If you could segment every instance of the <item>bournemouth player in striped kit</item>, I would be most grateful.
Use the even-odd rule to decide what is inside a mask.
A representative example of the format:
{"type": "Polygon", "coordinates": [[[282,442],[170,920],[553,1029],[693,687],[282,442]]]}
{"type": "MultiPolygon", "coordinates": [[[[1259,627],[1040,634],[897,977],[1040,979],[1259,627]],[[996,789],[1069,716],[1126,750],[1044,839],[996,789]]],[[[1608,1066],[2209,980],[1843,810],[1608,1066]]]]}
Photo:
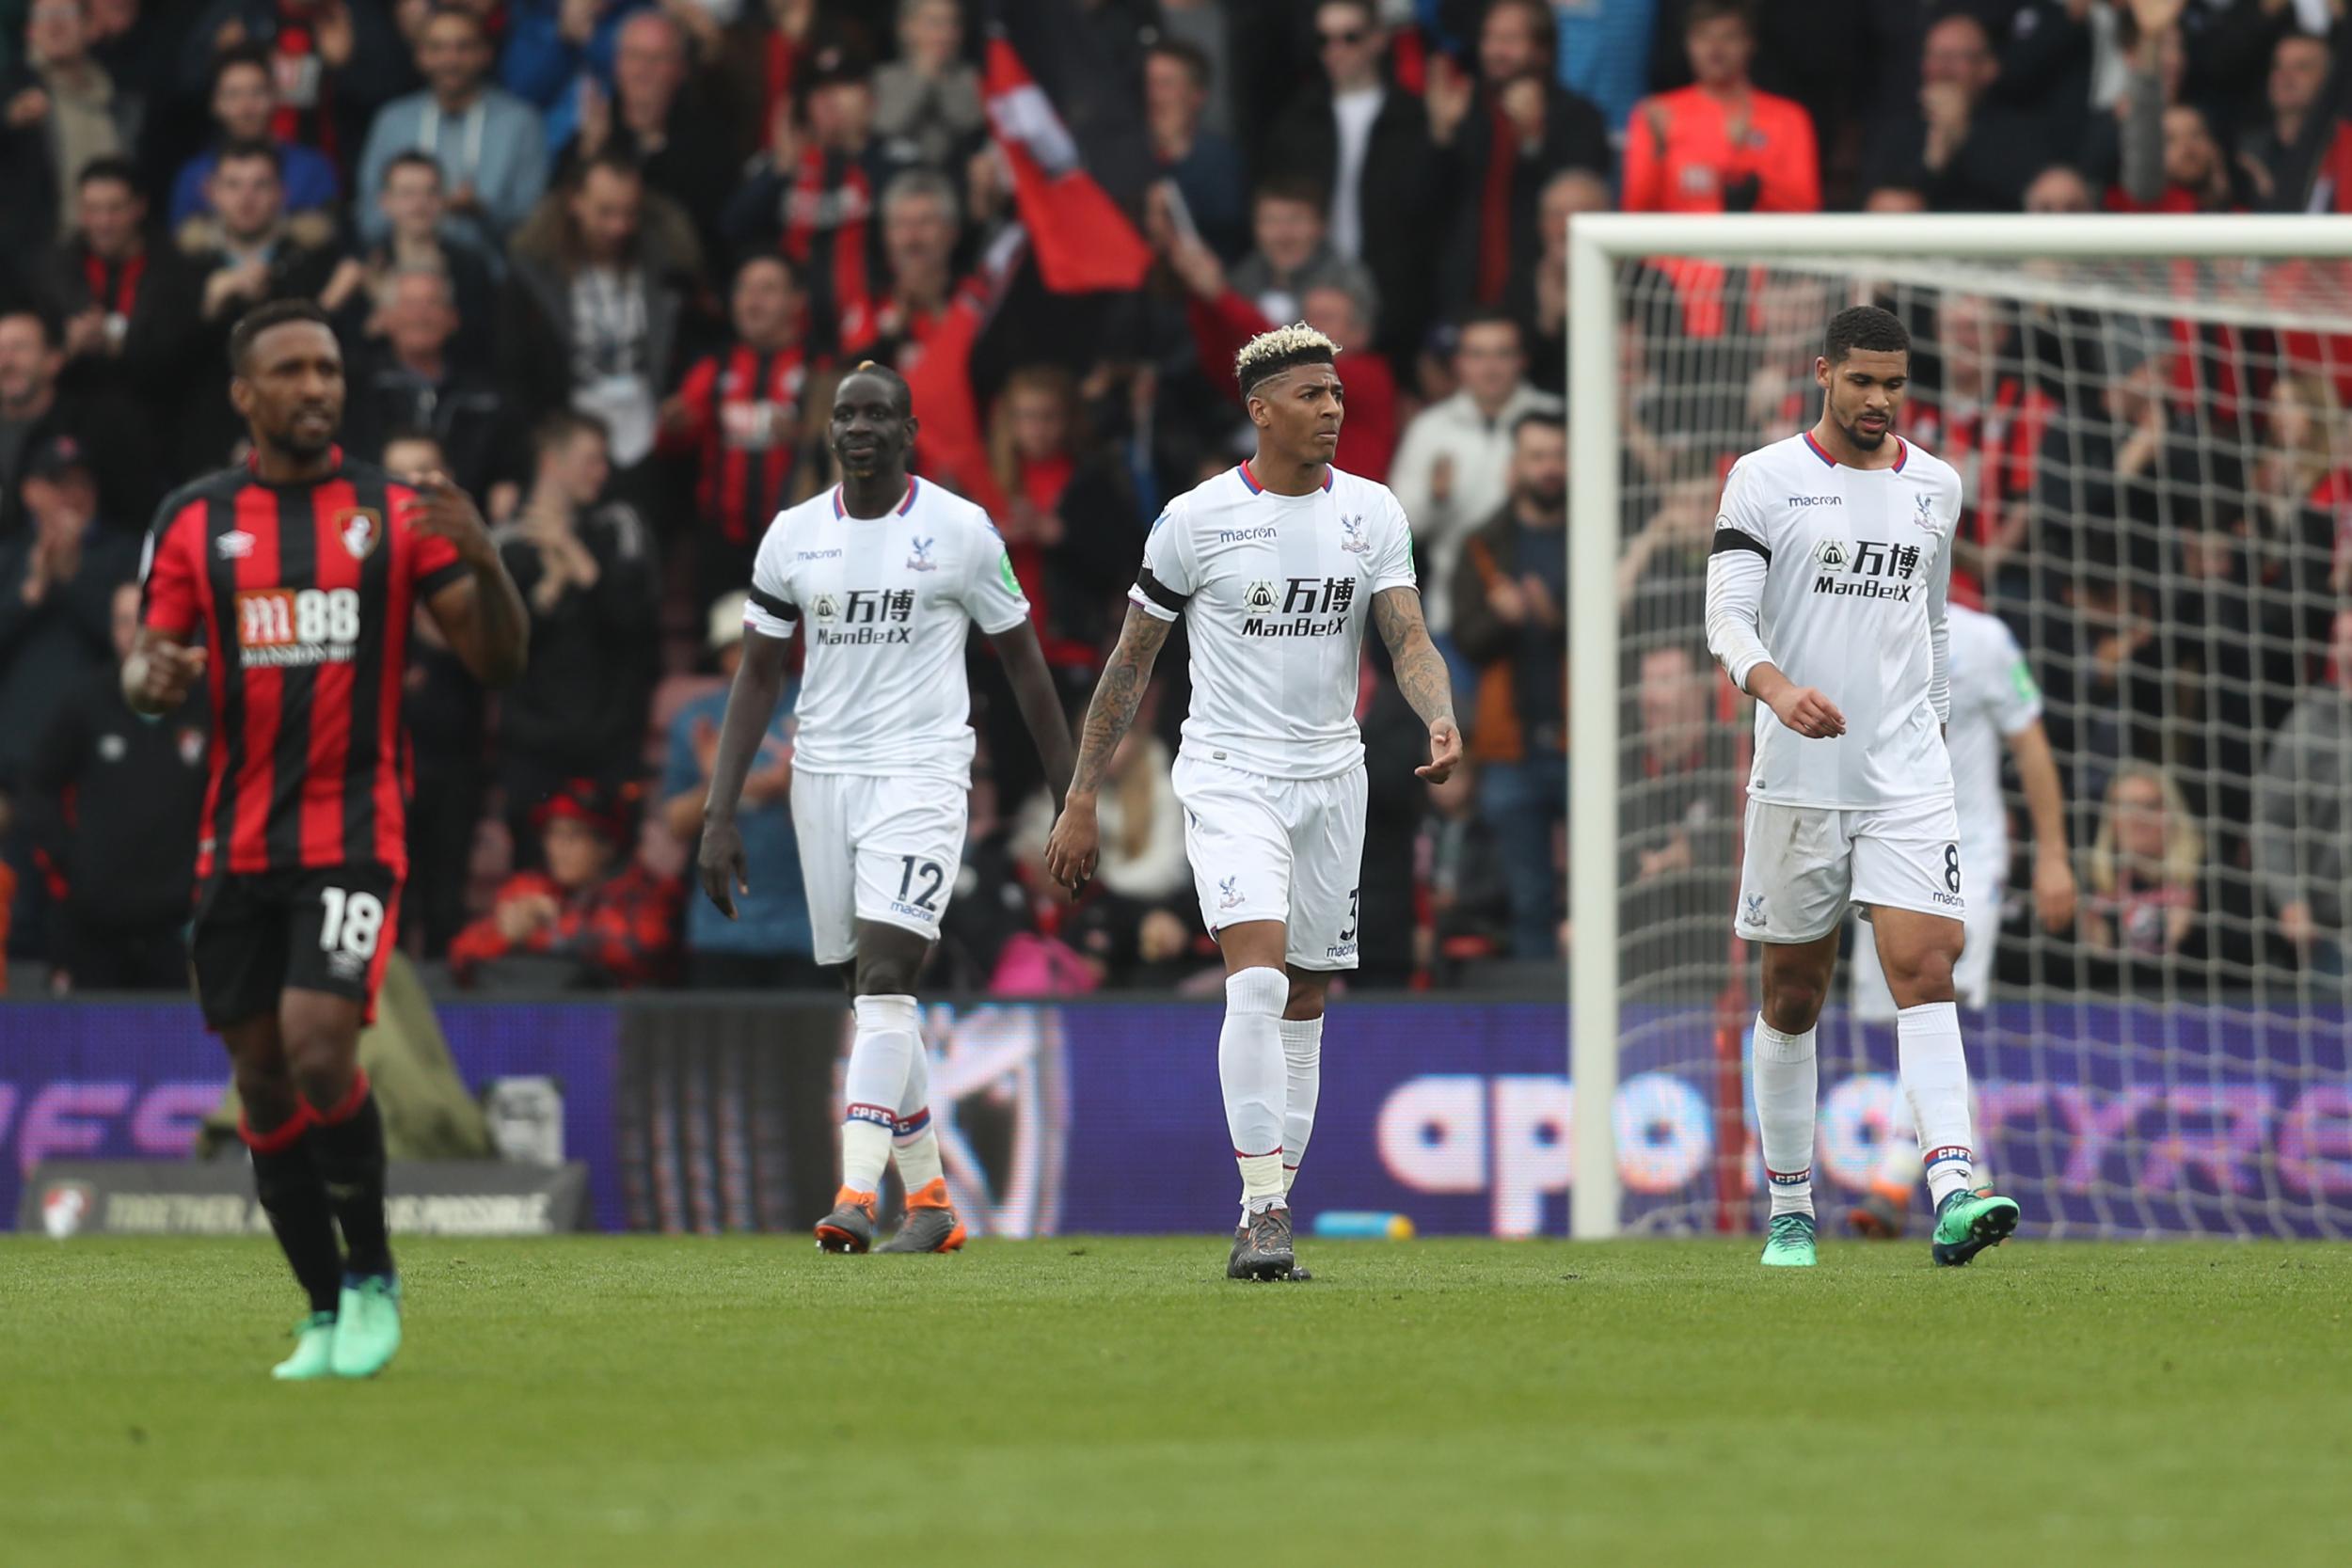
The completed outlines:
{"type": "Polygon", "coordinates": [[[279,1379],[373,1375],[400,1342],[399,1288],[385,1233],[383,1123],[357,1061],[357,1044],[392,944],[405,864],[405,808],[409,768],[400,694],[413,610],[421,604],[475,677],[499,686],[519,674],[527,655],[527,615],[472,501],[436,475],[415,488],[344,457],[335,441],[345,401],[342,358],[324,312],[306,301],[267,304],[244,317],[230,338],[231,399],[251,434],[251,458],[183,488],[166,500],[147,546],[141,629],[122,675],[130,705],[147,715],[171,710],[199,678],[210,678],[210,784],[201,822],[192,959],[202,1013],[230,1052],[260,1199],[311,1307],[279,1379]]]}

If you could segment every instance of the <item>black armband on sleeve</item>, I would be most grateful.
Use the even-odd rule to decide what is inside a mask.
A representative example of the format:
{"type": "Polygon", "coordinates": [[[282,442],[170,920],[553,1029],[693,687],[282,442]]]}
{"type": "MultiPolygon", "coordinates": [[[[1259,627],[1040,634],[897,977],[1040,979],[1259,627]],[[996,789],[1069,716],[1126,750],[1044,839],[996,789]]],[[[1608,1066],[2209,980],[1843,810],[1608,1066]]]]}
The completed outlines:
{"type": "Polygon", "coordinates": [[[1180,594],[1160,582],[1148,567],[1139,568],[1136,587],[1154,603],[1172,613],[1181,613],[1188,603],[1189,595],[1180,594]]]}
{"type": "Polygon", "coordinates": [[[1758,555],[1768,563],[1772,561],[1772,551],[1765,544],[1742,531],[1726,527],[1719,527],[1715,533],[1710,554],[1719,555],[1740,550],[1751,551],[1758,555]]]}
{"type": "Polygon", "coordinates": [[[775,618],[788,622],[799,620],[800,612],[798,607],[754,585],[748,592],[749,600],[760,609],[775,618]]]}

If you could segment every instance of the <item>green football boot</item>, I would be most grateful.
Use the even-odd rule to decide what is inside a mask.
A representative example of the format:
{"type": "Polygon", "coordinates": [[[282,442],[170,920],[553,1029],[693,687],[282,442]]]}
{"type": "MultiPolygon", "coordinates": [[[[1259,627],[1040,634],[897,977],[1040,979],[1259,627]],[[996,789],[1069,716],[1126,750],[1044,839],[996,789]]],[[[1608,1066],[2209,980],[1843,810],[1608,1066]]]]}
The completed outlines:
{"type": "Polygon", "coordinates": [[[306,1381],[323,1379],[333,1375],[332,1358],[338,1321],[336,1312],[319,1311],[312,1313],[296,1325],[297,1345],[294,1353],[272,1369],[272,1378],[281,1381],[306,1381]]]}
{"type": "Polygon", "coordinates": [[[1938,1205],[1931,1252],[1935,1264],[1943,1266],[1965,1265],[1983,1249],[1999,1244],[2014,1232],[2020,1219],[2020,1206],[2012,1199],[1987,1192],[1974,1193],[1963,1190],[1951,1193],[1938,1205]]]}
{"type": "Polygon", "coordinates": [[[1769,1224],[1767,1243],[1759,1260],[1766,1266],[1784,1267],[1810,1267],[1816,1264],[1816,1222],[1810,1213],[1789,1212],[1772,1216],[1769,1224]]]}
{"type": "Polygon", "coordinates": [[[401,1292],[398,1276],[388,1275],[345,1275],[333,1341],[332,1369],[335,1375],[345,1378],[364,1378],[375,1375],[390,1361],[402,1342],[401,1292]]]}

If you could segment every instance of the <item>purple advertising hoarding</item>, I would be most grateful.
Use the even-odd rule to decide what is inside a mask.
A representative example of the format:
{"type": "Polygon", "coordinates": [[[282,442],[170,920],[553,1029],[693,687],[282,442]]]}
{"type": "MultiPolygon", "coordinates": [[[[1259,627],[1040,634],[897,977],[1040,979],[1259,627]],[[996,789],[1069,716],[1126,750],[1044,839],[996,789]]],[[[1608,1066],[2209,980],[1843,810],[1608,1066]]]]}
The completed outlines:
{"type": "MultiPolygon", "coordinates": [[[[1979,1142],[1998,1182],[2024,1204],[2031,1235],[2352,1235],[2352,1059],[2343,1008],[2259,1013],[2210,1008],[2046,1003],[2000,1006],[1968,1031],[1979,1084],[1979,1142]]],[[[950,1178],[976,1234],[1200,1231],[1223,1226],[1238,1196],[1216,1078],[1216,1005],[1140,1001],[929,1006],[924,1022],[934,1054],[933,1104],[950,1178]]],[[[1433,1000],[1338,1003],[1327,1025],[1321,1101],[1296,1201],[1304,1218],[1329,1208],[1400,1212],[1426,1234],[1565,1235],[1571,1163],[1565,1011],[1556,1004],[1433,1000]]],[[[784,1052],[788,1013],[816,1030],[817,1071],[773,1084],[813,1131],[788,1160],[769,1158],[770,1117],[755,1117],[713,1144],[714,1169],[764,1190],[813,1158],[810,1189],[829,1165],[823,1060],[845,1032],[831,1002],[802,997],[768,1006],[738,998],[707,1016],[659,1003],[469,1004],[439,1009],[451,1050],[470,1087],[502,1076],[552,1076],[564,1094],[566,1155],[588,1163],[596,1224],[675,1226],[658,1204],[624,1200],[629,1138],[656,1146],[640,1163],[659,1176],[660,1145],[699,1148],[691,1097],[672,1107],[653,1062],[705,1058],[713,1088],[769,1080],[730,1067],[784,1052]],[[755,1146],[730,1156],[727,1136],[755,1146]]],[[[21,1177],[40,1158],[180,1158],[225,1078],[219,1049],[186,1005],[91,1003],[0,1006],[0,1215],[13,1213],[21,1177]]],[[[1718,1095],[1712,1012],[1629,1008],[1614,1117],[1629,1229],[1650,1232],[1712,1229],[1717,1214],[1718,1095]]],[[[1853,1028],[1834,1015],[1821,1028],[1822,1108],[1817,1166],[1825,1214],[1867,1182],[1897,1104],[1892,1030],[1853,1028]]],[[[798,1221],[783,1202],[722,1205],[707,1226],[787,1229],[798,1221]]]]}
{"type": "MultiPolygon", "coordinates": [[[[0,1213],[14,1214],[23,1178],[42,1159],[186,1158],[202,1118],[220,1101],[229,1075],[219,1040],[205,1033],[193,1003],[22,1003],[0,1006],[0,1213]]],[[[471,1089],[505,1076],[551,1076],[564,1096],[565,1153],[591,1167],[591,1210],[599,1227],[619,1228],[623,1212],[612,1143],[620,1012],[604,1004],[564,1003],[526,1006],[497,1005],[440,1008],[439,1018],[451,1050],[471,1089]]]]}

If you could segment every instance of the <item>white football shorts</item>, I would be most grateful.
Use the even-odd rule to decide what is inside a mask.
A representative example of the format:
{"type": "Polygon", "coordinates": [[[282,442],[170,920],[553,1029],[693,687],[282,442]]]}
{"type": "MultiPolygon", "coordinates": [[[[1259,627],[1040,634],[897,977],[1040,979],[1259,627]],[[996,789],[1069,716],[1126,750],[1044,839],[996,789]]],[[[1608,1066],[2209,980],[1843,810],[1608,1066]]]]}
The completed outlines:
{"type": "Polygon", "coordinates": [[[789,791],[817,963],[827,965],[850,962],[855,956],[855,926],[861,920],[900,927],[934,942],[961,863],[967,828],[968,790],[959,783],[930,778],[796,772],[789,791]]]}
{"type": "MultiPolygon", "coordinates": [[[[1961,856],[1963,895],[1968,902],[1963,917],[1964,947],[1953,973],[1957,998],[1962,1006],[1979,1009],[1989,1005],[2001,921],[2002,892],[2007,871],[2007,844],[1992,849],[1963,845],[1961,856]]],[[[1864,1022],[1893,1022],[1898,1011],[1882,968],[1872,932],[1858,929],[1851,967],[1853,1010],[1864,1022]]]]}
{"type": "Polygon", "coordinates": [[[1746,812],[1742,872],[1734,931],[1743,941],[1795,944],[1815,941],[1837,927],[1851,907],[1885,907],[1964,920],[1966,910],[1958,844],[1957,815],[1951,799],[1944,797],[1874,810],[1802,807],[1750,800],[1746,812]]]}
{"type": "Polygon", "coordinates": [[[1171,774],[1174,790],[1185,812],[1185,842],[1204,924],[1210,931],[1256,921],[1279,921],[1286,926],[1286,962],[1304,970],[1343,971],[1358,968],[1358,908],[1367,796],[1366,773],[1361,764],[1345,772],[1319,779],[1277,779],[1180,753],[1171,774]]]}

